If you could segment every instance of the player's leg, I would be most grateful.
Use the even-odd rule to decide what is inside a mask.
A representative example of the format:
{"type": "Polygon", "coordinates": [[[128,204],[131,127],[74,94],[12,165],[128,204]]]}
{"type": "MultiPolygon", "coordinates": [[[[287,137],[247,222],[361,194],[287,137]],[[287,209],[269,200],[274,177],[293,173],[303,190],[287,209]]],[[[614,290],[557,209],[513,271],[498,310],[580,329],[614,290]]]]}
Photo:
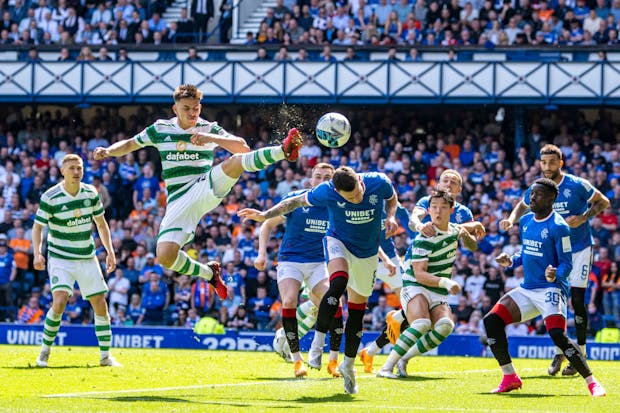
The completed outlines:
{"type": "Polygon", "coordinates": [[[97,258],[93,257],[92,259],[80,261],[75,264],[75,268],[73,276],[77,282],[83,297],[89,301],[93,309],[94,317],[95,331],[100,351],[100,366],[106,366],[117,367],[121,365],[110,355],[110,347],[112,339],[111,322],[105,295],[109,291],[105,281],[97,258]]]}
{"type": "Polygon", "coordinates": [[[340,305],[335,315],[330,328],[330,341],[329,346],[330,350],[327,370],[329,374],[335,377],[341,377],[341,375],[338,371],[338,360],[344,332],[343,313],[343,309],[345,302],[345,296],[341,297],[340,305]]]}
{"type": "Polygon", "coordinates": [[[498,387],[491,392],[498,393],[508,392],[522,387],[522,382],[515,370],[508,349],[508,343],[505,328],[508,325],[521,320],[521,314],[528,314],[535,311],[535,307],[529,302],[527,296],[522,292],[522,288],[519,287],[504,295],[488,314],[483,319],[487,335],[487,342],[491,349],[503,373],[503,377],[502,381],[498,387]]]}
{"type": "Polygon", "coordinates": [[[399,375],[402,377],[408,377],[406,369],[408,360],[414,357],[425,353],[439,346],[452,332],[454,328],[454,322],[452,321],[450,308],[445,301],[438,304],[435,301],[430,311],[430,318],[433,328],[428,331],[416,341],[415,345],[404,355],[398,365],[399,375]]]}
{"type": "Polygon", "coordinates": [[[387,361],[379,371],[377,377],[396,378],[397,376],[393,374],[394,367],[401,358],[406,355],[410,348],[414,347],[417,340],[419,340],[431,327],[429,308],[429,300],[426,293],[428,291],[420,287],[408,287],[403,289],[401,296],[401,303],[407,314],[407,318],[411,320],[409,327],[400,335],[388,357],[387,361]]]}
{"type": "Polygon", "coordinates": [[[292,359],[294,363],[294,373],[296,377],[302,377],[307,375],[307,371],[304,365],[303,359],[299,350],[299,341],[296,311],[299,291],[303,277],[303,270],[300,266],[304,264],[286,262],[282,262],[278,264],[277,275],[278,287],[282,301],[282,322],[286,339],[288,343],[292,359]]]}
{"type": "MultiPolygon", "coordinates": [[[[388,335],[388,322],[386,317],[386,324],[380,335],[368,346],[361,350],[360,354],[360,358],[364,366],[364,371],[367,373],[372,373],[374,356],[386,345],[391,341],[388,335]]],[[[377,278],[388,284],[399,297],[402,287],[402,278],[401,263],[399,258],[396,256],[391,258],[391,260],[396,266],[396,273],[390,278],[389,273],[383,264],[380,261],[377,268],[377,278]]],[[[394,316],[394,313],[390,311],[389,315],[392,320],[394,316]]],[[[393,345],[395,343],[397,336],[395,336],[393,345]]],[[[399,312],[401,310],[392,310],[395,312],[399,312]]],[[[399,327],[399,334],[400,332],[400,325],[399,327]]]]}
{"type": "Polygon", "coordinates": [[[349,253],[342,242],[332,237],[324,237],[324,248],[329,276],[329,286],[320,302],[314,336],[308,356],[308,365],[313,368],[320,369],[322,362],[322,356],[326,333],[329,330],[340,303],[340,298],[346,290],[349,279],[349,253]]]}
{"type": "MultiPolygon", "coordinates": [[[[587,307],[585,300],[586,289],[590,272],[592,259],[592,248],[589,247],[572,254],[573,267],[569,275],[569,279],[571,303],[574,311],[574,315],[577,343],[580,347],[582,354],[586,355],[586,343],[588,316],[587,307]]],[[[576,368],[569,363],[562,371],[562,375],[568,376],[578,374],[576,368]]],[[[549,374],[555,375],[561,366],[557,366],[557,370],[553,370],[549,367],[549,374]]],[[[564,358],[563,352],[556,346],[556,358],[558,353],[564,358]]]]}
{"type": "Polygon", "coordinates": [[[97,338],[100,351],[100,366],[118,367],[122,366],[110,355],[110,347],[112,339],[112,334],[110,318],[104,292],[88,298],[94,311],[94,317],[95,331],[97,338]]]}
{"type": "Polygon", "coordinates": [[[255,172],[261,170],[274,163],[285,159],[292,162],[297,161],[300,149],[303,145],[303,138],[300,132],[295,128],[289,130],[287,136],[280,146],[273,146],[257,149],[253,151],[242,154],[235,154],[230,157],[221,163],[222,169],[227,176],[235,180],[240,177],[243,172],[255,172]]]}
{"type": "Polygon", "coordinates": [[[67,288],[58,288],[52,291],[53,300],[51,306],[46,315],[43,328],[42,344],[40,353],[36,361],[37,366],[42,367],[47,367],[52,345],[60,328],[62,315],[66,307],[69,297],[72,293],[72,289],[67,286],[67,288]]]}

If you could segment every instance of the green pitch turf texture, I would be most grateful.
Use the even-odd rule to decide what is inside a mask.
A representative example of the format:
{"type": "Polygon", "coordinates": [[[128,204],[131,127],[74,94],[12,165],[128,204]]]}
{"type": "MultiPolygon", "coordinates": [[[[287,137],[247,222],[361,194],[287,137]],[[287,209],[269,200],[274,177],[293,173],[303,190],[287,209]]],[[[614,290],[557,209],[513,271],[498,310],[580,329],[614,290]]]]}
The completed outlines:
{"type": "MultiPolygon", "coordinates": [[[[579,377],[549,377],[546,373],[549,360],[514,359],[514,363],[524,382],[523,389],[502,395],[488,394],[502,379],[494,358],[423,357],[412,360],[409,366],[410,378],[401,380],[383,379],[364,373],[361,363],[357,363],[359,394],[351,396],[344,393],[342,379],[327,377],[326,366],[320,371],[310,370],[307,379],[292,379],[293,368],[272,353],[256,352],[170,350],[154,349],[114,349],[115,358],[123,364],[122,368],[98,367],[98,349],[83,347],[58,347],[53,349],[48,369],[33,367],[39,348],[31,346],[0,346],[0,412],[192,412],[282,412],[291,413],[334,412],[468,412],[593,412],[620,413],[620,362],[591,362],[591,367],[608,392],[607,398],[591,399],[584,381],[579,377]]],[[[379,355],[375,360],[375,370],[386,358],[379,355]]]]}

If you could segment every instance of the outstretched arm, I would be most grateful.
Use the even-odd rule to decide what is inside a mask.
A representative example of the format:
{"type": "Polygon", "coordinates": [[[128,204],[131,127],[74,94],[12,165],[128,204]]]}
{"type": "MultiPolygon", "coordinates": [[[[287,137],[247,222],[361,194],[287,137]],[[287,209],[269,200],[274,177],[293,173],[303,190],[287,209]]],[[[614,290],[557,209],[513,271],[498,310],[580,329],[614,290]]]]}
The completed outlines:
{"type": "Polygon", "coordinates": [[[460,230],[459,237],[461,240],[464,247],[472,252],[477,250],[478,244],[477,246],[477,241],[476,237],[469,232],[467,228],[462,225],[461,224],[460,230]]]}
{"type": "Polygon", "coordinates": [[[261,222],[274,217],[285,215],[300,207],[307,206],[311,206],[306,199],[306,194],[303,193],[296,196],[291,197],[281,201],[273,207],[266,211],[260,211],[248,208],[240,210],[237,214],[238,216],[242,217],[244,222],[251,220],[261,222]]]}
{"type": "Polygon", "coordinates": [[[240,137],[232,135],[219,135],[211,133],[206,133],[201,132],[194,134],[191,138],[191,142],[196,145],[204,145],[208,143],[213,143],[223,148],[229,152],[234,154],[237,153],[246,153],[250,151],[250,148],[244,139],[240,137]]]}
{"type": "Polygon", "coordinates": [[[520,200],[509,216],[508,219],[500,221],[500,228],[505,231],[510,229],[514,224],[518,222],[521,217],[527,212],[529,208],[523,202],[523,200],[520,200]]]}
{"type": "Polygon", "coordinates": [[[409,228],[414,231],[419,232],[428,237],[435,236],[435,229],[430,221],[425,224],[420,221],[427,215],[427,211],[423,208],[416,206],[413,210],[410,216],[409,224],[409,228]]]}
{"type": "Polygon", "coordinates": [[[130,138],[115,143],[106,148],[99,147],[94,150],[93,155],[95,160],[100,160],[104,159],[108,157],[119,157],[125,155],[138,149],[141,147],[137,142],[136,138],[130,138]]]}

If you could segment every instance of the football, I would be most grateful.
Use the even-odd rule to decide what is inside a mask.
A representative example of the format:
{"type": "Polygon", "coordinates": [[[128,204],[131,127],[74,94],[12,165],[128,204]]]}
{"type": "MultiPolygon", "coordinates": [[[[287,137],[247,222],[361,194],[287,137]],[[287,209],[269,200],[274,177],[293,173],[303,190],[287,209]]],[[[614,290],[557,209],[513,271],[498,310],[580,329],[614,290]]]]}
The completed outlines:
{"type": "Polygon", "coordinates": [[[316,136],[321,144],[329,148],[338,148],[344,145],[349,139],[351,132],[351,126],[349,120],[342,114],[334,112],[330,112],[321,116],[316,125],[316,136]]]}

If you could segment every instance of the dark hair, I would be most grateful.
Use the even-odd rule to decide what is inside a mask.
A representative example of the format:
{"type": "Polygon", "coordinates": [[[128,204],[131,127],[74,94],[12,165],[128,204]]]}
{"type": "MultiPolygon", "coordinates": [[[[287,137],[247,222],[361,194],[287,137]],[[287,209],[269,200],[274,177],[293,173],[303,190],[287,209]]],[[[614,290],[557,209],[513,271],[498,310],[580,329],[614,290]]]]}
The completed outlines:
{"type": "Polygon", "coordinates": [[[561,161],[562,159],[562,153],[560,149],[560,148],[555,145],[551,144],[545,144],[540,150],[540,155],[556,155],[561,161]]]}
{"type": "Polygon", "coordinates": [[[348,192],[353,191],[356,187],[358,180],[357,174],[352,168],[344,166],[340,166],[335,172],[332,178],[333,183],[336,190],[348,192]]]}
{"type": "Polygon", "coordinates": [[[548,191],[553,193],[555,198],[556,197],[557,197],[559,193],[559,189],[556,183],[552,180],[548,178],[538,178],[534,183],[542,186],[546,188],[548,191]]]}
{"type": "Polygon", "coordinates": [[[453,196],[447,191],[435,188],[436,189],[433,189],[430,196],[429,203],[429,205],[433,198],[437,198],[446,200],[450,206],[451,207],[453,207],[455,203],[455,200],[453,196]]]}
{"type": "Polygon", "coordinates": [[[203,93],[194,85],[185,84],[177,87],[173,95],[174,102],[177,102],[181,100],[186,98],[195,99],[202,99],[203,93]]]}

